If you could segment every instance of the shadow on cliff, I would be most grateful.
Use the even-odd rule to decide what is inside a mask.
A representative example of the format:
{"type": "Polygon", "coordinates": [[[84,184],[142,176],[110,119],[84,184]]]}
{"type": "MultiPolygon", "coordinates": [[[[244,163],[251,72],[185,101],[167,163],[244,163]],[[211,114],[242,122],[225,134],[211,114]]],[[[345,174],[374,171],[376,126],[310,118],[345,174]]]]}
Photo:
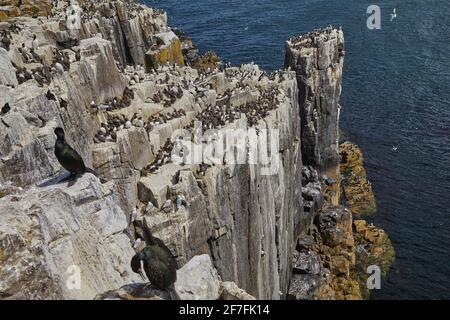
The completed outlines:
{"type": "Polygon", "coordinates": [[[37,184],[36,185],[41,188],[47,187],[49,186],[58,185],[63,183],[68,182],[68,187],[70,187],[77,181],[71,177],[70,173],[66,171],[62,171],[57,174],[57,175],[47,179],[37,184]]]}

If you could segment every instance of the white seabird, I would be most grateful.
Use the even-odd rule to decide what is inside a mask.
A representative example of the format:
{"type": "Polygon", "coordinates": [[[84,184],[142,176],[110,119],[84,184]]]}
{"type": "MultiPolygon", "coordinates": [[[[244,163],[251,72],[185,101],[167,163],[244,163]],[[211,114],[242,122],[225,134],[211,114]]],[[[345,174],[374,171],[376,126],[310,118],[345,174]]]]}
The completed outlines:
{"type": "Polygon", "coordinates": [[[134,207],[131,213],[130,220],[131,223],[135,221],[137,217],[137,209],[135,208],[134,207]]]}
{"type": "Polygon", "coordinates": [[[63,74],[64,72],[64,68],[61,63],[57,62],[56,62],[54,66],[58,74],[63,74]]]}
{"type": "Polygon", "coordinates": [[[391,18],[390,22],[391,21],[392,22],[394,18],[398,17],[397,16],[396,11],[396,9],[394,8],[392,13],[390,14],[391,18]]]}
{"type": "Polygon", "coordinates": [[[39,46],[39,41],[37,39],[36,35],[33,35],[32,48],[35,50],[37,50],[39,46]]]}

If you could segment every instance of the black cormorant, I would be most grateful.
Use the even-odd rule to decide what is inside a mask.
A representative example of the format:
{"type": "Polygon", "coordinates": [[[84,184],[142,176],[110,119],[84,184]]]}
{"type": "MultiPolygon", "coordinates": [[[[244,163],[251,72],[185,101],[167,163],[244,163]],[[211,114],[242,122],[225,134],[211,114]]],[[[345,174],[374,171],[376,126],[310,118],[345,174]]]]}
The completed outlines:
{"type": "Polygon", "coordinates": [[[11,41],[8,36],[6,32],[4,32],[2,39],[2,43],[5,49],[8,51],[10,50],[11,41]]]}
{"type": "Polygon", "coordinates": [[[176,281],[177,262],[169,249],[164,245],[163,241],[150,235],[149,244],[132,258],[131,263],[131,267],[134,272],[140,274],[143,279],[142,267],[143,268],[151,284],[156,288],[160,290],[166,290],[170,295],[173,301],[179,299],[179,297],[175,290],[174,285],[176,281]]]}
{"type": "Polygon", "coordinates": [[[1,112],[2,116],[3,115],[9,112],[11,108],[10,107],[9,103],[4,103],[6,104],[2,107],[1,112]]]}
{"type": "Polygon", "coordinates": [[[51,100],[56,101],[56,97],[50,90],[49,88],[46,94],[46,96],[47,100],[51,100]]]}
{"type": "Polygon", "coordinates": [[[60,164],[68,171],[71,173],[71,177],[74,177],[78,175],[81,175],[87,172],[97,175],[92,169],[86,167],[83,160],[79,154],[73,148],[69,146],[65,140],[65,136],[63,128],[57,127],[54,131],[57,137],[55,144],[55,155],[60,164]]]}

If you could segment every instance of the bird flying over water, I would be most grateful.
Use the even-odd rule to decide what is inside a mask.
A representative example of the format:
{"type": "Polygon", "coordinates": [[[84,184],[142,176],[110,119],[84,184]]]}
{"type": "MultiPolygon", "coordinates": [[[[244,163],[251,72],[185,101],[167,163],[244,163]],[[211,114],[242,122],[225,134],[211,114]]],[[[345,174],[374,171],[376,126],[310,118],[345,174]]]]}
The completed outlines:
{"type": "Polygon", "coordinates": [[[396,9],[394,8],[392,13],[390,14],[391,18],[390,22],[391,21],[392,22],[394,18],[398,17],[397,16],[396,11],[396,9]]]}

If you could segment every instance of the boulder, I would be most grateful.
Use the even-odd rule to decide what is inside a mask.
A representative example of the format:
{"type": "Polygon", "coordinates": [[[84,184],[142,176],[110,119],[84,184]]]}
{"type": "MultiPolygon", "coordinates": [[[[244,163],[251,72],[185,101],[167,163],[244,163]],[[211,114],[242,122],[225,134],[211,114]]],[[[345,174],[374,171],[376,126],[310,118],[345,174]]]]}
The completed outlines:
{"type": "Polygon", "coordinates": [[[339,145],[340,160],[340,164],[342,179],[343,196],[345,197],[346,204],[351,210],[354,215],[375,213],[377,209],[375,196],[370,183],[367,178],[366,172],[363,166],[363,156],[359,147],[355,144],[348,142],[344,142],[339,145]]]}
{"type": "Polygon", "coordinates": [[[242,289],[237,286],[234,282],[227,281],[225,282],[221,282],[220,285],[220,295],[219,299],[222,300],[255,300],[255,297],[254,297],[250,295],[242,289]]]}
{"type": "Polygon", "coordinates": [[[294,273],[303,274],[311,274],[315,275],[320,273],[321,268],[321,264],[319,256],[315,253],[311,251],[307,252],[299,252],[301,253],[296,252],[294,253],[293,268],[294,273]]]}
{"type": "Polygon", "coordinates": [[[159,66],[165,63],[184,65],[184,60],[181,48],[181,43],[177,36],[171,31],[167,32],[161,33],[155,35],[155,38],[162,43],[159,47],[150,50],[146,52],[145,57],[145,64],[146,70],[150,71],[151,69],[155,69],[159,66]]]}
{"type": "Polygon", "coordinates": [[[5,85],[3,86],[17,87],[18,85],[18,81],[16,75],[15,70],[8,55],[8,52],[4,49],[0,47],[0,86],[5,85]]]}
{"type": "Polygon", "coordinates": [[[98,294],[139,280],[138,276],[132,272],[129,263],[134,252],[129,239],[123,232],[127,227],[127,222],[123,211],[117,206],[116,198],[108,185],[102,185],[96,176],[86,174],[70,186],[65,182],[57,182],[59,178],[48,181],[43,187],[34,187],[23,192],[4,196],[0,200],[0,291],[2,297],[10,299],[92,299],[98,294]]]}
{"type": "Polygon", "coordinates": [[[196,256],[190,260],[190,261],[177,271],[177,280],[175,284],[175,288],[181,299],[188,300],[215,300],[219,298],[220,294],[220,280],[217,272],[213,265],[209,255],[204,255],[196,256]]]}

